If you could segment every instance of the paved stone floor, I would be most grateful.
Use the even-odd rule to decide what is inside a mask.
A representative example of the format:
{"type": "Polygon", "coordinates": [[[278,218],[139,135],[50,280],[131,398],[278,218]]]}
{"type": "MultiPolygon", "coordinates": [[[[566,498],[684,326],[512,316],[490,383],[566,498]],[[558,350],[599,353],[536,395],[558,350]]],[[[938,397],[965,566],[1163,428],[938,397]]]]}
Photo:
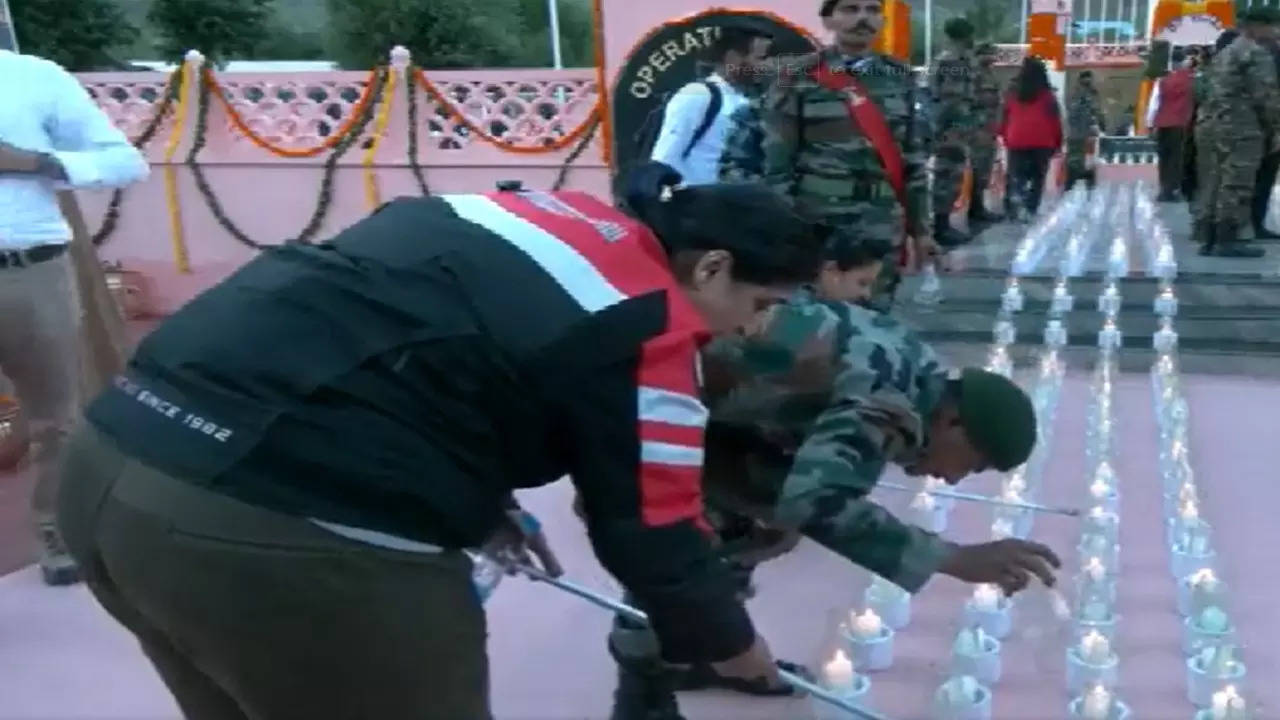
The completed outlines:
{"type": "MultiPolygon", "coordinates": [[[[1186,379],[1191,409],[1193,459],[1205,494],[1204,516],[1215,525],[1226,580],[1232,585],[1231,609],[1246,640],[1252,692],[1268,709],[1280,706],[1280,687],[1265,680],[1280,677],[1280,618],[1274,611],[1274,548],[1280,545],[1280,486],[1273,477],[1280,455],[1271,422],[1280,400],[1280,383],[1225,377],[1191,377],[1186,379]]],[[[0,714],[4,720],[145,720],[177,717],[172,701],[131,640],[94,603],[83,588],[51,589],[41,586],[32,568],[0,577],[0,714]]],[[[1116,393],[1122,448],[1117,464],[1123,492],[1122,571],[1120,586],[1122,691],[1140,719],[1169,720],[1190,717],[1178,647],[1178,624],[1162,535],[1153,410],[1146,375],[1131,375],[1118,384],[1116,393]]],[[[602,643],[609,619],[603,612],[549,588],[508,578],[489,605],[494,705],[497,717],[513,720],[593,719],[605,717],[613,673],[602,643]]],[[[848,566],[827,551],[806,543],[790,556],[765,566],[758,576],[759,595],[751,604],[752,615],[781,657],[813,662],[833,612],[849,609],[867,582],[866,573],[848,566]]],[[[928,692],[940,681],[967,589],[945,577],[931,582],[916,600],[913,623],[899,634],[895,667],[873,676],[874,703],[893,718],[924,719],[928,692]]],[[[1013,637],[1004,648],[1005,678],[996,686],[995,717],[1013,720],[1062,718],[1061,645],[1013,637]]],[[[1069,377],[1057,418],[1057,433],[1042,498],[1055,503],[1081,503],[1087,484],[1083,469],[1086,378],[1069,377]]],[[[571,576],[587,584],[608,590],[613,585],[591,556],[581,529],[568,510],[569,487],[562,483],[524,495],[525,503],[543,519],[571,576]]],[[[689,720],[810,718],[806,701],[744,699],[717,693],[691,693],[681,699],[689,720]]],[[[992,521],[989,508],[961,504],[953,513],[948,536],[959,540],[983,540],[992,521]]],[[[1045,517],[1031,535],[1056,547],[1070,566],[1076,565],[1074,520],[1045,517]]],[[[994,491],[998,479],[984,476],[969,483],[971,490],[994,491]]],[[[885,497],[887,504],[900,506],[901,497],[885,497]]]]}

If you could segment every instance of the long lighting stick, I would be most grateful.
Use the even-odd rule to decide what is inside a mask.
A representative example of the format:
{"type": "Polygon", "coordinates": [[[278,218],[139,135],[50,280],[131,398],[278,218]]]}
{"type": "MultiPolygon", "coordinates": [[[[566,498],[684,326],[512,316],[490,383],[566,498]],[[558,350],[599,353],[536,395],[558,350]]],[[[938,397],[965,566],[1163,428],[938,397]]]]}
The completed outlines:
{"type": "MultiPolygon", "coordinates": [[[[545,583],[591,603],[639,622],[648,623],[647,615],[642,611],[618,600],[613,599],[586,587],[565,579],[552,577],[541,570],[528,564],[518,564],[514,567],[533,581],[545,583]]],[[[784,681],[818,699],[864,720],[889,720],[886,717],[851,703],[816,684],[794,673],[779,668],[779,675],[784,681]]]]}

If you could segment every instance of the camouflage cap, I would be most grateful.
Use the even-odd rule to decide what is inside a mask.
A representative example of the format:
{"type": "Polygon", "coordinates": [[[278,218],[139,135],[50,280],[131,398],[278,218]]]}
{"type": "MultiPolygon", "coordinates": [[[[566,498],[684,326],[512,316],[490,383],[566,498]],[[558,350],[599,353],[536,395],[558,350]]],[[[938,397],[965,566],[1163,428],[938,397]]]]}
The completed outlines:
{"type": "Polygon", "coordinates": [[[1023,390],[1006,377],[983,369],[967,368],[961,372],[959,409],[961,422],[970,441],[995,469],[1006,472],[1025,463],[1034,447],[1037,437],[1036,416],[1030,399],[1023,390]]]}

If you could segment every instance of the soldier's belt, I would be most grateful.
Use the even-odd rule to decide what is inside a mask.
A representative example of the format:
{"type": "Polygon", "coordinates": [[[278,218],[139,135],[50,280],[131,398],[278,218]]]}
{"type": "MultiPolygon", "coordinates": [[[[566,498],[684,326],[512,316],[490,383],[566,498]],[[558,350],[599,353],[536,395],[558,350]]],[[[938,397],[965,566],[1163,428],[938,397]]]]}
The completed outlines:
{"type": "Polygon", "coordinates": [[[887,183],[880,179],[865,181],[846,179],[840,180],[802,175],[797,184],[797,194],[830,203],[853,202],[864,202],[886,200],[896,201],[896,197],[887,183]]]}

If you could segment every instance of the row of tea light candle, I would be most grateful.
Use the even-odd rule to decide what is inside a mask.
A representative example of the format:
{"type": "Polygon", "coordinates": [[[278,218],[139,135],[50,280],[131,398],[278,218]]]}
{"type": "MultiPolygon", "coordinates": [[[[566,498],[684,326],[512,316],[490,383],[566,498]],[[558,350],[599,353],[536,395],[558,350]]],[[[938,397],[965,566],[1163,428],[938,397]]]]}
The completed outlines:
{"type": "MultiPolygon", "coordinates": [[[[1195,720],[1247,720],[1252,717],[1247,701],[1241,694],[1248,670],[1239,655],[1235,628],[1225,608],[1226,587],[1214,570],[1216,555],[1211,542],[1211,527],[1200,515],[1201,495],[1191,463],[1188,436],[1189,407],[1182,393],[1176,355],[1176,333],[1170,343],[1161,343],[1158,337],[1152,340],[1159,354],[1151,370],[1155,412],[1159,429],[1160,469],[1171,573],[1177,584],[1176,607],[1183,620],[1182,649],[1186,658],[1187,699],[1196,706],[1195,720]]],[[[1163,319],[1161,332],[1172,333],[1172,320],[1176,312],[1176,302],[1161,304],[1158,297],[1156,311],[1163,319]]],[[[1161,289],[1161,295],[1173,295],[1170,284],[1161,289]]]]}
{"type": "MultiPolygon", "coordinates": [[[[964,606],[961,627],[952,645],[950,675],[936,691],[934,701],[937,717],[948,720],[987,720],[992,712],[993,688],[1002,675],[1001,642],[1012,629],[1012,604],[996,585],[978,584],[964,606]]],[[[1037,417],[1038,442],[1029,461],[1008,474],[1002,482],[1000,499],[1010,503],[1023,503],[1035,497],[1049,453],[1064,373],[1057,349],[1066,343],[1060,319],[1051,315],[1049,322],[1058,326],[1058,333],[1048,324],[1037,378],[1030,393],[1037,417]]],[[[1002,325],[1012,326],[1012,315],[1022,310],[1023,299],[1016,275],[1010,279],[1002,298],[1001,312],[987,369],[1011,377],[1012,367],[1007,348],[1015,339],[1012,332],[1001,332],[1002,325]]],[[[1030,533],[1034,514],[1030,509],[1008,505],[996,505],[991,532],[994,540],[1012,537],[1026,538],[1030,533]]]]}

